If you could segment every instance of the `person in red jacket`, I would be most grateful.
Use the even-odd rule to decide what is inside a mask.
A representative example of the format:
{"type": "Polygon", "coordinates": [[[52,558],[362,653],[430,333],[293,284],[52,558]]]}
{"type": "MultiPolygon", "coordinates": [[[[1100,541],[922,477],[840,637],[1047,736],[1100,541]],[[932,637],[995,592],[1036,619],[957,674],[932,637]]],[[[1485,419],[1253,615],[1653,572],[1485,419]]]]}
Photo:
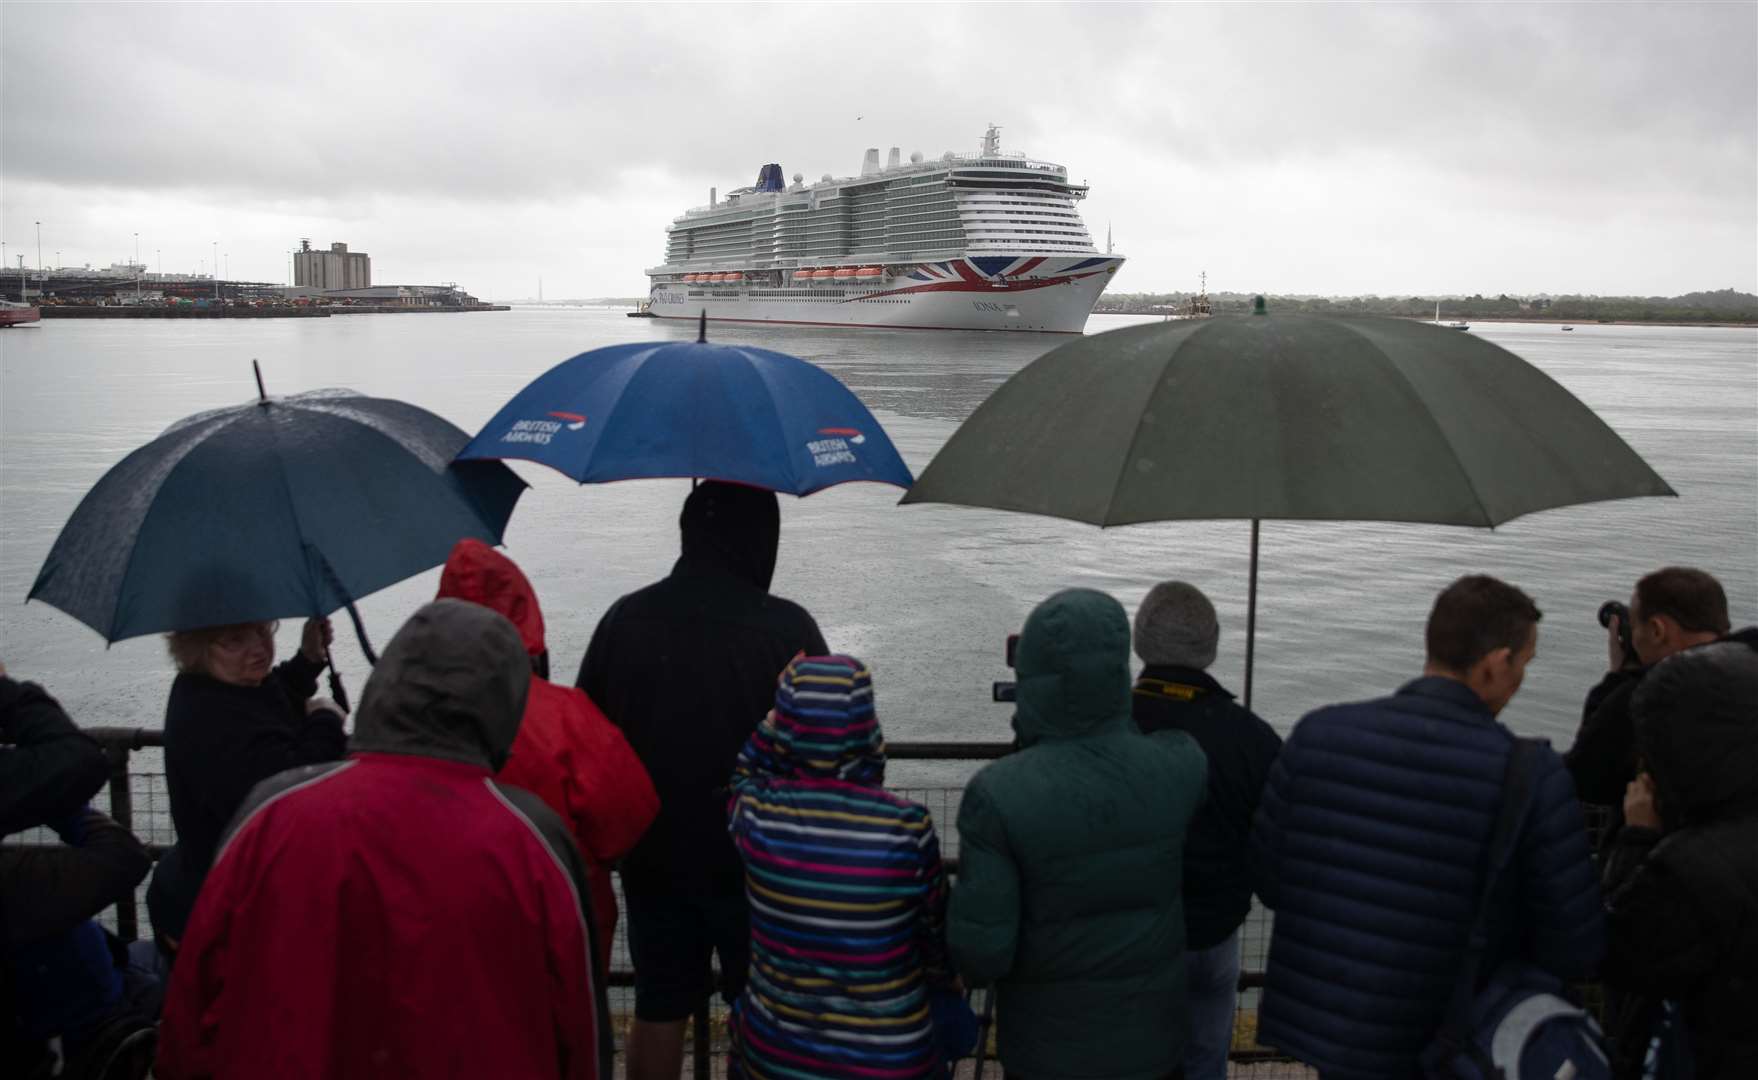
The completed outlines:
{"type": "Polygon", "coordinates": [[[495,781],[522,718],[530,683],[528,658],[515,628],[497,613],[459,600],[440,600],[422,607],[391,640],[364,689],[348,760],[288,770],[256,786],[225,836],[194,906],[167,995],[154,1074],[161,1080],[248,1078],[515,1077],[525,1080],[611,1080],[613,1040],[604,983],[594,976],[594,930],[583,906],[585,868],[563,822],[533,793],[495,781]]]}
{"type": "Polygon", "coordinates": [[[515,563],[480,540],[463,539],[454,547],[442,574],[437,598],[455,598],[485,606],[506,617],[518,630],[534,671],[523,719],[509,759],[496,778],[535,793],[567,823],[586,863],[593,915],[597,929],[599,976],[607,976],[618,909],[610,874],[611,865],[633,848],[657,815],[659,800],[648,774],[620,730],[611,723],[583,691],[550,683],[543,617],[534,590],[515,563]]]}

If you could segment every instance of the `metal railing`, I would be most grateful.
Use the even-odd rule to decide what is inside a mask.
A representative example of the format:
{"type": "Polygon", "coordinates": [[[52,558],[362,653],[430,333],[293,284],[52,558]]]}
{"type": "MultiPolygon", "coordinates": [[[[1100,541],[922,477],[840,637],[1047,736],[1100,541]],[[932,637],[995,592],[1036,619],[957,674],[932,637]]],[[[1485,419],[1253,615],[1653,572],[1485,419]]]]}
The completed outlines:
{"type": "MultiPolygon", "coordinates": [[[[162,771],[135,770],[134,754],[164,747],[163,732],[155,729],[87,728],[104,747],[110,766],[108,788],[110,817],[142,838],[155,860],[168,850],[173,839],[162,771]]],[[[1240,931],[1243,959],[1238,987],[1241,997],[1235,1011],[1235,1041],[1229,1058],[1237,1066],[1253,1068],[1273,1065],[1305,1074],[1276,1051],[1254,1045],[1256,991],[1262,988],[1271,924],[1267,913],[1256,908],[1240,931]]],[[[696,1080],[711,1080],[726,1055],[724,1036],[725,1007],[711,993],[692,1017],[690,1043],[692,1074],[696,1080]]],[[[890,761],[981,762],[1001,758],[1013,750],[1009,744],[993,742],[888,742],[887,757],[890,761]]],[[[956,876],[958,865],[956,830],[952,826],[962,788],[892,788],[894,792],[926,804],[937,821],[948,875],[956,876]]],[[[631,1014],[634,973],[628,962],[625,921],[619,922],[607,986],[631,1014]]],[[[119,937],[130,942],[141,937],[143,887],[115,904],[114,928],[119,937]]],[[[986,991],[974,991],[972,1003],[982,1021],[979,1056],[991,1045],[991,1034],[984,1007],[986,991]]],[[[957,1075],[984,1076],[983,1056],[963,1062],[957,1075]]],[[[988,1075],[999,1075],[999,1067],[990,1062],[988,1075]]]]}

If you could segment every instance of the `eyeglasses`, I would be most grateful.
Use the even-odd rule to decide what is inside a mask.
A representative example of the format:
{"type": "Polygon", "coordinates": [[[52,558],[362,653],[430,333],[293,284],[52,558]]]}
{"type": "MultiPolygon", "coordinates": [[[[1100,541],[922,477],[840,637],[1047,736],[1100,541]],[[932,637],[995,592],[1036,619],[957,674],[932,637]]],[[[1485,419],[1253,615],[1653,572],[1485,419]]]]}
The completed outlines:
{"type": "Polygon", "coordinates": [[[229,652],[241,652],[259,643],[272,647],[275,635],[278,629],[278,621],[239,625],[224,630],[213,642],[214,646],[229,652]]]}

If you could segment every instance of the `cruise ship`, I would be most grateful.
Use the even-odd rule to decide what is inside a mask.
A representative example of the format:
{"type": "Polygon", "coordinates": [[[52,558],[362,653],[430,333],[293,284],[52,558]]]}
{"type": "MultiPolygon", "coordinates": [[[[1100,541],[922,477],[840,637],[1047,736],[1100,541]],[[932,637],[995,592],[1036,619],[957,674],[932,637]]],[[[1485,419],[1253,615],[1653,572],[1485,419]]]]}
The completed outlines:
{"type": "Polygon", "coordinates": [[[1069,181],[1066,167],[1000,151],[1000,128],[990,124],[975,155],[949,153],[927,160],[918,151],[903,162],[896,147],[882,166],[879,149],[867,149],[860,176],[806,182],[797,172],[787,184],[779,164],[763,165],[755,185],[727,192],[675,219],[667,229],[666,262],[646,271],[651,280],[649,313],[664,318],[828,326],[1080,333],[1098,297],[1123,262],[1122,256],[1097,250],[1075,206],[1088,189],[1069,181]]]}

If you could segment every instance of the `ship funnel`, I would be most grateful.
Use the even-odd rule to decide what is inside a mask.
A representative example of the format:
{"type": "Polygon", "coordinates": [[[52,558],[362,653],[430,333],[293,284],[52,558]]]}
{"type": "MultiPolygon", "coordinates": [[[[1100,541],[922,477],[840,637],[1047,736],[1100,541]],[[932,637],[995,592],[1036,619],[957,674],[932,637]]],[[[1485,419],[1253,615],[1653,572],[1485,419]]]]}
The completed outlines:
{"type": "Polygon", "coordinates": [[[887,163],[887,169],[895,170],[900,166],[900,148],[896,147],[892,147],[889,151],[887,163]]]}
{"type": "Polygon", "coordinates": [[[879,148],[869,148],[865,151],[861,173],[862,177],[876,174],[879,170],[879,148]]]}
{"type": "Polygon", "coordinates": [[[717,195],[717,189],[711,186],[710,193],[710,206],[714,206],[718,204],[717,195]]]}

